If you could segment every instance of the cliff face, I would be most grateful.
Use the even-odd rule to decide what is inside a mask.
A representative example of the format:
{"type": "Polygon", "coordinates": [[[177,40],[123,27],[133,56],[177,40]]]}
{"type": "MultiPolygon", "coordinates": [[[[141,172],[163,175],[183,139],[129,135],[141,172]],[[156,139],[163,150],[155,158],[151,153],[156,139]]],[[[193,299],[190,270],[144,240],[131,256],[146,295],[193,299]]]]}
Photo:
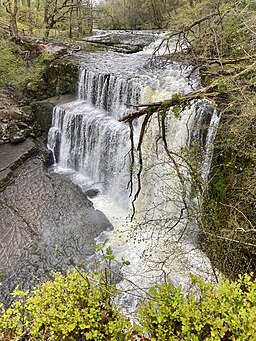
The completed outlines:
{"type": "Polygon", "coordinates": [[[204,216],[205,243],[204,248],[209,255],[214,265],[218,268],[230,278],[236,278],[239,273],[252,272],[256,273],[256,234],[255,232],[256,220],[256,117],[255,96],[252,94],[247,94],[248,103],[240,103],[239,112],[235,113],[231,111],[223,113],[221,122],[215,142],[215,149],[212,167],[212,172],[208,192],[205,199],[204,216]]]}
{"type": "MultiPolygon", "coordinates": [[[[45,165],[45,157],[39,154],[31,156],[13,171],[13,181],[1,192],[0,207],[0,266],[2,274],[1,283],[2,299],[8,298],[8,294],[19,284],[22,289],[33,287],[37,283],[48,278],[53,271],[64,271],[70,265],[87,264],[88,256],[92,254],[94,250],[92,246],[96,237],[107,228],[111,228],[110,224],[101,212],[95,210],[87,197],[68,180],[64,177],[49,174],[45,165]]],[[[27,140],[18,146],[29,142],[27,140]]],[[[33,142],[30,141],[31,147],[33,142]]]]}
{"type": "Polygon", "coordinates": [[[99,233],[111,226],[104,216],[93,208],[92,203],[68,180],[64,177],[58,177],[49,173],[47,168],[53,161],[46,147],[47,132],[51,124],[52,110],[55,105],[62,101],[66,102],[73,98],[76,88],[78,67],[76,63],[62,58],[58,49],[56,54],[39,56],[34,63],[38,68],[38,58],[41,58],[39,77],[27,83],[22,89],[9,84],[2,87],[0,97],[0,251],[1,291],[2,299],[8,298],[8,294],[19,284],[24,288],[32,287],[37,283],[47,278],[52,271],[64,271],[68,265],[84,262],[93,251],[92,244],[99,233]]]}
{"type": "Polygon", "coordinates": [[[0,94],[0,144],[8,143],[9,142],[15,144],[22,142],[29,137],[35,137],[39,132],[39,127],[34,123],[36,123],[33,115],[31,106],[19,106],[19,99],[22,95],[13,89],[12,90],[6,91],[0,94]]]}
{"type": "MultiPolygon", "coordinates": [[[[11,142],[15,144],[22,142],[29,137],[38,137],[42,132],[47,133],[51,123],[52,108],[62,95],[75,95],[76,91],[77,76],[78,70],[78,64],[70,60],[61,57],[59,51],[55,54],[50,54],[46,52],[34,58],[30,62],[29,71],[31,75],[29,78],[22,77],[22,85],[18,86],[15,85],[16,80],[13,81],[14,85],[6,83],[0,89],[0,144],[11,142]]],[[[10,77],[16,77],[11,71],[8,75],[10,77]]],[[[12,82],[12,79],[7,80],[12,82]]],[[[64,49],[63,53],[67,50],[64,49]]]]}

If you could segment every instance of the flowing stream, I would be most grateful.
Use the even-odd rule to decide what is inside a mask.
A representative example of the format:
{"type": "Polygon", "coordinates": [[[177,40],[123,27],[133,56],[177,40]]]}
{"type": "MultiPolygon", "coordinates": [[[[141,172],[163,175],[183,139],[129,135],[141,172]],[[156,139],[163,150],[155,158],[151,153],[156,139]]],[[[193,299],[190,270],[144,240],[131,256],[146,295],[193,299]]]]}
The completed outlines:
{"type": "MultiPolygon", "coordinates": [[[[153,283],[164,280],[168,277],[176,285],[181,284],[185,286],[190,272],[208,277],[212,274],[210,262],[197,247],[198,237],[198,207],[201,198],[193,192],[185,151],[196,145],[200,148],[200,170],[203,180],[207,181],[211,164],[212,146],[219,120],[217,113],[208,101],[197,101],[178,115],[168,111],[166,122],[166,142],[171,155],[167,156],[156,116],[152,118],[149,126],[145,133],[142,150],[144,161],[141,177],[141,191],[135,203],[136,213],[131,223],[132,206],[131,204],[138,187],[138,181],[136,175],[139,170],[139,164],[136,156],[135,164],[131,164],[131,143],[129,126],[117,120],[133,110],[128,104],[148,103],[170,98],[175,93],[182,95],[200,89],[200,81],[197,74],[192,72],[192,67],[171,63],[160,69],[150,65],[150,61],[152,49],[148,46],[143,52],[127,55],[110,51],[87,54],[81,64],[77,100],[54,108],[52,127],[49,132],[48,146],[53,152],[55,160],[54,172],[68,174],[71,178],[93,202],[95,207],[105,214],[114,227],[113,231],[107,230],[101,234],[96,242],[100,243],[107,239],[118,260],[126,259],[131,263],[123,271],[123,279],[118,285],[127,293],[121,297],[123,302],[132,312],[135,302],[131,298],[136,290],[138,296],[153,283]],[[133,190],[131,190],[131,166],[133,170],[133,190]]],[[[133,123],[135,148],[138,142],[140,128],[142,123],[139,119],[133,123]]]]}

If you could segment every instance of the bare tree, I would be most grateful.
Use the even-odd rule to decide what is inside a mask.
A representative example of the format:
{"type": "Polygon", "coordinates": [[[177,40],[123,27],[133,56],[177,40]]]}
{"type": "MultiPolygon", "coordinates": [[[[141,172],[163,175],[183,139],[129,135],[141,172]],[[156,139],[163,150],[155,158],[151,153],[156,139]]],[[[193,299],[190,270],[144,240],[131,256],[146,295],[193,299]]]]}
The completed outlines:
{"type": "Polygon", "coordinates": [[[16,0],[6,0],[3,4],[6,10],[10,17],[10,26],[11,34],[16,38],[18,38],[19,35],[17,23],[18,7],[18,1],[16,0]]]}
{"type": "Polygon", "coordinates": [[[45,2],[44,17],[44,22],[45,28],[44,37],[46,40],[49,36],[50,30],[55,27],[56,24],[61,22],[67,19],[69,15],[71,10],[75,8],[77,4],[72,0],[65,0],[61,1],[57,0],[58,1],[52,0],[46,0],[45,2]]]}

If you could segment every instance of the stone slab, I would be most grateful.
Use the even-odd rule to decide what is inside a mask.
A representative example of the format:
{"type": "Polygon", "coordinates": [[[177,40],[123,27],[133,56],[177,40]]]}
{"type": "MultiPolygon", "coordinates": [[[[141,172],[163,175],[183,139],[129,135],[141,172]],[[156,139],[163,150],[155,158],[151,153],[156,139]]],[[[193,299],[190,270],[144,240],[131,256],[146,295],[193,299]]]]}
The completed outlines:
{"type": "Polygon", "coordinates": [[[10,184],[13,174],[13,172],[8,168],[6,169],[5,170],[0,172],[0,191],[4,189],[8,184],[10,184]]]}
{"type": "Polygon", "coordinates": [[[19,144],[12,144],[8,143],[6,144],[0,145],[0,172],[1,172],[8,169],[13,170],[16,168],[25,160],[36,151],[36,146],[32,139],[28,139],[23,142],[19,144]]]}

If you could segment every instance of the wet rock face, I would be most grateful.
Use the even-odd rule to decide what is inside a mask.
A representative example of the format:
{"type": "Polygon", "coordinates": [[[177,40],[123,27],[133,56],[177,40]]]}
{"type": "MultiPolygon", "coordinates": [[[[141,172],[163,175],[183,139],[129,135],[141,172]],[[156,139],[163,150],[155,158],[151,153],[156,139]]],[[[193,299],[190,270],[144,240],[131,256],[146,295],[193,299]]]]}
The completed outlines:
{"type": "Polygon", "coordinates": [[[37,149],[35,144],[30,138],[25,141],[17,145],[4,143],[0,145],[0,192],[14,180],[14,176],[13,171],[16,169],[26,160],[33,154],[37,153],[37,149]]]}
{"type": "Polygon", "coordinates": [[[47,133],[51,126],[53,109],[54,108],[54,104],[50,102],[45,102],[41,101],[43,102],[34,102],[32,106],[32,110],[36,121],[40,127],[41,132],[46,133],[47,133]]]}
{"type": "Polygon", "coordinates": [[[40,128],[40,133],[47,135],[52,123],[53,109],[55,105],[59,105],[74,100],[75,96],[71,94],[66,95],[58,96],[57,96],[49,98],[45,100],[38,101],[34,101],[31,106],[32,114],[33,117],[36,123],[40,128]]]}
{"type": "Polygon", "coordinates": [[[30,288],[38,282],[48,278],[52,271],[62,271],[71,265],[85,263],[94,250],[92,246],[94,239],[104,230],[112,227],[102,213],[94,209],[91,202],[68,180],[59,176],[49,174],[45,168],[43,161],[40,157],[34,157],[26,162],[15,171],[15,181],[0,193],[0,268],[4,274],[2,280],[2,298],[7,297],[8,292],[12,291],[19,282],[21,288],[30,288]]]}

